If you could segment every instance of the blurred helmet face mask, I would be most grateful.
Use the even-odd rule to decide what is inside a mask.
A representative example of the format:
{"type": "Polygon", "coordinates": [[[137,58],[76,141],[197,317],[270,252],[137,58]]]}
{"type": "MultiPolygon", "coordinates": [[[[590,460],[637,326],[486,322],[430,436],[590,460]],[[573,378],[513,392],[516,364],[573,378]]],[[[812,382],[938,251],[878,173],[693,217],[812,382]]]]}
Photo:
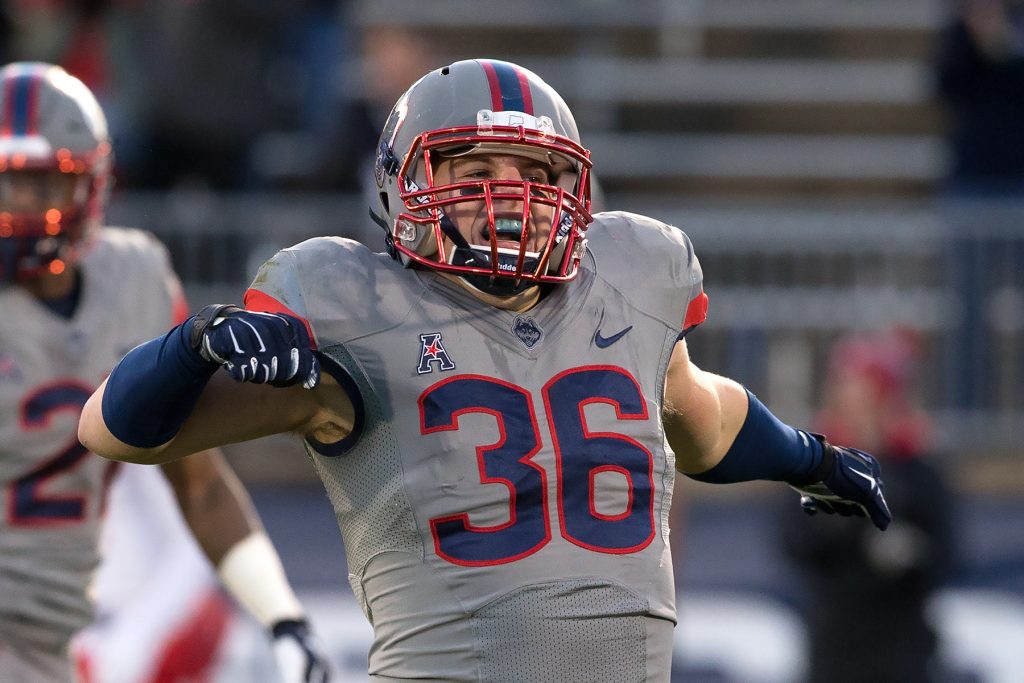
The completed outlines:
{"type": "Polygon", "coordinates": [[[393,109],[378,146],[376,177],[381,203],[379,221],[388,230],[392,252],[407,266],[415,264],[458,275],[478,290],[497,295],[511,295],[538,284],[570,281],[576,274],[585,248],[584,232],[590,222],[589,151],[582,146],[570,111],[558,94],[533,73],[512,64],[487,60],[467,60],[430,72],[410,88],[393,109]],[[498,167],[486,159],[517,158],[520,170],[535,168],[543,170],[505,176],[484,171],[456,177],[437,173],[443,162],[471,163],[480,158],[479,170],[498,167]],[[467,240],[466,231],[481,238],[467,240]]]}
{"type": "Polygon", "coordinates": [[[101,223],[110,181],[111,149],[105,118],[95,98],[85,85],[58,66],[40,63],[15,63],[0,69],[0,283],[31,280],[47,273],[60,274],[78,258],[92,233],[101,223]]]}

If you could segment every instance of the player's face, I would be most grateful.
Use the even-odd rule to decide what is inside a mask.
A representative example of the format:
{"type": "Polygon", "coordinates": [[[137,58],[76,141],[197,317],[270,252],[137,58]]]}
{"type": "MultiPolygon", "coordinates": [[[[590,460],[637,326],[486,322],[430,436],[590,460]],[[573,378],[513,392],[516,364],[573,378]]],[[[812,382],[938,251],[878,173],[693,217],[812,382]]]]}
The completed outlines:
{"type": "Polygon", "coordinates": [[[0,173],[0,213],[43,216],[50,209],[63,209],[74,205],[84,186],[79,176],[48,170],[42,171],[27,170],[0,173]]]}
{"type": "Polygon", "coordinates": [[[60,296],[73,281],[65,257],[43,262],[46,267],[21,268],[18,263],[35,255],[52,257],[61,252],[67,232],[81,220],[81,211],[88,197],[90,177],[85,174],[63,173],[56,170],[25,169],[0,173],[0,258],[4,258],[3,275],[0,280],[17,283],[29,289],[32,293],[45,298],[60,296]]]}
{"type": "MultiPolygon", "coordinates": [[[[479,180],[488,180],[553,184],[551,168],[544,162],[522,156],[498,153],[488,153],[445,158],[440,161],[434,171],[434,184],[446,184],[479,180]]],[[[490,228],[487,206],[478,186],[459,191],[463,196],[480,195],[479,201],[462,201],[450,205],[444,210],[469,245],[486,246],[491,245],[490,228]]],[[[494,222],[498,247],[519,251],[523,224],[523,200],[518,198],[493,199],[494,222]]],[[[538,252],[542,250],[551,231],[553,210],[551,206],[539,202],[531,204],[528,226],[526,252],[538,252]]],[[[515,186],[493,185],[493,193],[515,193],[519,191],[515,186]]]]}

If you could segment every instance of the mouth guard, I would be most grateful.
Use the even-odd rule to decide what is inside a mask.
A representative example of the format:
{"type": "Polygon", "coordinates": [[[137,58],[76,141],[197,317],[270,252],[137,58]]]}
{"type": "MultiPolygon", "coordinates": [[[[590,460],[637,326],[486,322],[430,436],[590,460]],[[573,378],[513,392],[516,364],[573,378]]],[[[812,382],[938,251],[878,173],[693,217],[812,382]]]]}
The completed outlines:
{"type": "Polygon", "coordinates": [[[522,232],[522,222],[518,220],[505,218],[495,219],[495,230],[496,234],[514,236],[518,238],[522,232]]]}

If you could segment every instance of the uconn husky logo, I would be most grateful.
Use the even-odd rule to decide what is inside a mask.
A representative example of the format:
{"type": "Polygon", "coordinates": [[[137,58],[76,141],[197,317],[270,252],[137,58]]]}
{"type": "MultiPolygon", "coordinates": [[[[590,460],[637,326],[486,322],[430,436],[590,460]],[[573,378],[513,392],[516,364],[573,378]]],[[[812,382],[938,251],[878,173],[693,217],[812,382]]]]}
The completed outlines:
{"type": "Polygon", "coordinates": [[[543,331],[535,321],[529,317],[519,317],[517,316],[512,325],[512,331],[519,340],[529,349],[533,348],[543,335],[543,331]]]}
{"type": "Polygon", "coordinates": [[[443,346],[440,333],[420,334],[421,348],[421,354],[417,372],[421,374],[431,373],[434,369],[433,363],[438,363],[438,370],[445,371],[454,369],[455,365],[443,346]]]}

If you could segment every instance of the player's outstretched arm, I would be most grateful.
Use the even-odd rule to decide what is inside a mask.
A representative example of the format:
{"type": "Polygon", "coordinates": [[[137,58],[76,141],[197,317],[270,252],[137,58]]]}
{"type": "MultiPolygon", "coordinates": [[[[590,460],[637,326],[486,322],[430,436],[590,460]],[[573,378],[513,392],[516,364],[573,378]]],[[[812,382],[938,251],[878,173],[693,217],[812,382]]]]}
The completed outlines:
{"type": "Polygon", "coordinates": [[[701,370],[689,360],[685,341],[680,341],[674,350],[666,380],[663,418],[668,441],[677,457],[677,469],[692,478],[711,483],[729,483],[762,479],[787,482],[801,493],[801,505],[810,513],[820,510],[831,513],[866,516],[880,529],[885,529],[891,520],[877,461],[865,452],[830,445],[822,436],[795,429],[781,422],[752,394],[734,381],[701,370]]]}
{"type": "Polygon", "coordinates": [[[87,448],[108,458],[141,463],[161,463],[208,448],[287,431],[314,436],[325,430],[336,440],[351,428],[354,412],[346,393],[332,380],[319,383],[319,364],[303,323],[289,316],[245,311],[236,307],[210,306],[161,337],[145,343],[129,352],[85,405],[79,427],[79,438],[87,448]],[[216,372],[222,365],[227,372],[216,372]]]}
{"type": "Polygon", "coordinates": [[[330,680],[331,666],[312,635],[305,614],[288,581],[279,557],[264,529],[249,495],[218,450],[208,450],[161,466],[171,485],[184,518],[200,546],[217,570],[222,581],[238,602],[268,630],[284,683],[323,683],[330,680]]]}

